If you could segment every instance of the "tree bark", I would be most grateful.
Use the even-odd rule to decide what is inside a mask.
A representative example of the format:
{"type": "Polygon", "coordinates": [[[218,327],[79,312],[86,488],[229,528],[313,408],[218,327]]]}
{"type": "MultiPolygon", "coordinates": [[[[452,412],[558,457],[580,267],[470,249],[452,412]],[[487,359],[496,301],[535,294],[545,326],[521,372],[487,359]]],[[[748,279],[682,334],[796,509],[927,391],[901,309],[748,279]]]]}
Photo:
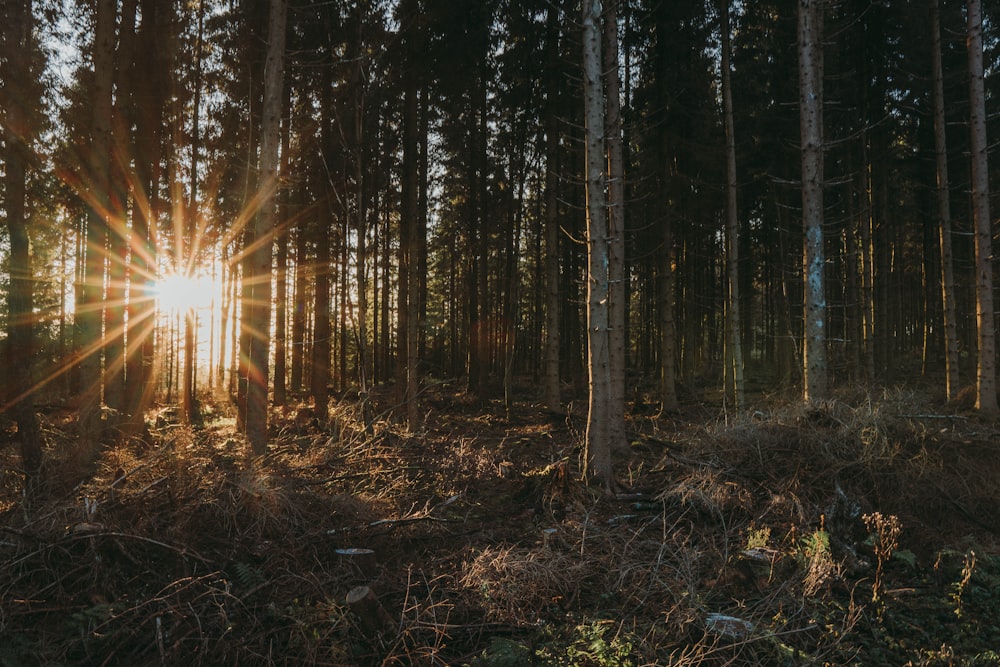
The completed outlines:
{"type": "Polygon", "coordinates": [[[4,161],[6,221],[9,235],[9,263],[10,285],[8,299],[7,336],[7,395],[0,396],[0,413],[8,409],[16,423],[26,489],[29,497],[40,488],[43,458],[43,440],[34,408],[32,366],[34,355],[33,323],[34,281],[26,209],[29,151],[35,132],[31,118],[37,104],[36,93],[32,88],[31,72],[18,61],[36,48],[31,39],[31,0],[15,0],[8,4],[3,34],[4,66],[1,75],[6,87],[2,95],[4,110],[4,161]]]}
{"type": "Polygon", "coordinates": [[[727,305],[727,331],[732,360],[731,368],[725,372],[733,378],[733,396],[737,410],[742,410],[745,404],[742,334],[741,329],[739,277],[739,221],[737,201],[738,188],[737,181],[736,147],[731,80],[731,41],[730,37],[729,0],[721,0],[721,29],[722,41],[721,64],[721,77],[726,145],[727,179],[726,230],[728,300],[727,305]]]}
{"type": "Polygon", "coordinates": [[[625,199],[625,174],[623,154],[623,134],[620,91],[618,29],[618,0],[608,0],[603,23],[603,44],[605,112],[605,132],[608,172],[607,178],[608,270],[608,318],[610,393],[608,424],[610,445],[614,451],[626,451],[629,445],[625,420],[626,366],[627,359],[626,342],[625,199]]]}
{"type": "MultiPolygon", "coordinates": [[[[419,339],[419,277],[417,252],[418,216],[417,111],[417,86],[413,83],[407,83],[404,93],[403,202],[402,222],[405,227],[405,246],[401,246],[401,251],[405,256],[400,270],[406,273],[406,293],[400,295],[400,309],[406,311],[405,326],[405,396],[407,423],[412,431],[417,428],[420,418],[418,398],[419,385],[418,366],[419,339]]],[[[412,81],[414,75],[412,71],[407,81],[412,81]]]]}
{"type": "MultiPolygon", "coordinates": [[[[561,411],[560,371],[559,290],[559,202],[557,165],[559,152],[558,121],[559,80],[551,75],[547,80],[547,96],[545,110],[545,183],[544,226],[545,248],[544,261],[545,283],[544,394],[546,407],[550,412],[557,413],[561,411]]],[[[555,3],[550,3],[547,10],[545,56],[547,71],[554,75],[559,61],[559,19],[558,8],[555,3]]]]}
{"type": "Polygon", "coordinates": [[[264,75],[264,93],[259,174],[262,193],[261,207],[255,219],[254,246],[251,250],[251,275],[243,278],[252,282],[252,299],[245,307],[248,311],[243,326],[250,328],[250,343],[248,351],[248,384],[245,428],[247,437],[255,455],[263,455],[267,450],[268,387],[269,369],[273,235],[276,225],[276,210],[275,193],[278,182],[278,166],[284,66],[287,0],[270,0],[268,43],[264,75]]]}
{"type": "Polygon", "coordinates": [[[605,109],[602,88],[601,36],[599,24],[602,12],[602,0],[583,0],[583,54],[584,108],[586,123],[586,209],[587,219],[586,240],[588,252],[587,291],[587,323],[589,390],[588,419],[585,440],[584,477],[608,490],[613,486],[612,451],[609,429],[611,386],[609,351],[609,311],[608,238],[604,131],[605,109]]]}
{"type": "Polygon", "coordinates": [[[942,65],[939,0],[930,0],[932,87],[936,168],[936,185],[939,225],[939,242],[945,350],[946,378],[945,388],[947,400],[952,400],[959,390],[958,344],[956,318],[956,298],[953,265],[950,187],[948,170],[944,91],[942,65]]]}
{"type": "Polygon", "coordinates": [[[804,237],[804,400],[808,403],[825,399],[827,392],[826,327],[826,308],[824,279],[823,204],[824,171],[823,166],[823,85],[822,0],[800,0],[798,15],[798,40],[800,97],[799,101],[802,173],[802,193],[804,237]]]}
{"type": "Polygon", "coordinates": [[[83,382],[90,384],[82,388],[84,393],[80,413],[82,444],[93,451],[84,453],[88,459],[103,436],[103,422],[100,409],[103,396],[104,374],[103,362],[104,289],[108,239],[108,218],[110,210],[110,190],[111,130],[114,65],[116,8],[115,0],[100,0],[98,4],[94,41],[94,74],[90,145],[88,160],[89,193],[88,200],[90,206],[86,235],[86,254],[81,299],[77,302],[76,319],[81,331],[80,372],[83,382]]]}
{"type": "Polygon", "coordinates": [[[992,244],[992,222],[990,218],[989,187],[983,59],[983,20],[980,0],[969,0],[967,11],[969,84],[970,88],[970,119],[972,166],[972,198],[975,240],[975,259],[978,345],[977,388],[976,409],[985,416],[994,417],[998,414],[996,387],[995,330],[993,297],[992,244]]]}

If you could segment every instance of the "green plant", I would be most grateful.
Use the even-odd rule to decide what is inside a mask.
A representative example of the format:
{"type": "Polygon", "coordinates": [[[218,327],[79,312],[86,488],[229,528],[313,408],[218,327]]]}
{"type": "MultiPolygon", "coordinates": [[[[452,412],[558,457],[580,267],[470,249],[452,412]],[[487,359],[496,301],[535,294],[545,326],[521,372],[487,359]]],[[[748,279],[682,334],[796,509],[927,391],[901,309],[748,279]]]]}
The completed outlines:
{"type": "Polygon", "coordinates": [[[837,569],[832,557],[829,535],[824,529],[820,528],[807,535],[802,539],[797,557],[800,565],[805,571],[803,582],[805,596],[813,596],[837,569]]]}
{"type": "Polygon", "coordinates": [[[587,623],[576,625],[567,645],[557,638],[536,651],[536,655],[546,664],[558,665],[562,667],[633,667],[635,663],[630,657],[633,651],[633,641],[627,633],[622,633],[613,620],[597,620],[587,623]],[[609,631],[613,628],[617,630],[609,637],[609,631]]]}

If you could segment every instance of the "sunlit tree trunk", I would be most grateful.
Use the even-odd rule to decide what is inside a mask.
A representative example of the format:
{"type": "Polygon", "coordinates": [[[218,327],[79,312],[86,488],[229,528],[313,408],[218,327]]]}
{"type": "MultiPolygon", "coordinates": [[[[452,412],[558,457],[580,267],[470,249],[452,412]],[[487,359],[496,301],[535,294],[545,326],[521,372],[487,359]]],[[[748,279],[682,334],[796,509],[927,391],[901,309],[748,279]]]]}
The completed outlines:
{"type": "Polygon", "coordinates": [[[954,398],[959,389],[958,345],[956,319],[956,300],[953,265],[950,190],[948,169],[941,45],[939,0],[930,0],[932,86],[936,168],[936,182],[939,225],[939,239],[946,373],[946,396],[948,400],[954,398]]]}
{"type": "Polygon", "coordinates": [[[86,255],[81,298],[76,305],[76,319],[81,330],[80,373],[84,384],[80,415],[81,429],[85,446],[92,448],[102,439],[102,419],[100,409],[103,386],[103,346],[105,268],[107,256],[110,185],[112,92],[114,77],[114,63],[116,4],[115,0],[99,0],[97,9],[93,59],[94,67],[91,127],[85,197],[90,207],[86,235],[86,255]]]}
{"type": "Polygon", "coordinates": [[[275,330],[274,383],[274,404],[280,406],[286,404],[286,374],[288,269],[289,229],[287,223],[290,217],[290,192],[288,183],[291,112],[291,88],[286,82],[283,98],[283,113],[281,135],[280,168],[282,179],[286,182],[281,183],[278,196],[278,226],[276,260],[275,330]]]}
{"type": "Polygon", "coordinates": [[[799,0],[798,33],[800,99],[800,121],[804,242],[804,311],[805,333],[804,358],[804,401],[811,402],[822,400],[827,394],[826,328],[826,309],[824,279],[823,212],[824,173],[823,168],[823,84],[822,0],[799,0]]]}
{"type": "Polygon", "coordinates": [[[729,11],[730,0],[721,0],[721,33],[722,37],[721,70],[724,121],[726,141],[727,186],[726,211],[726,248],[728,297],[726,306],[728,347],[732,351],[731,367],[725,373],[733,378],[733,396],[737,409],[742,409],[745,403],[742,335],[741,328],[739,280],[739,222],[737,202],[736,144],[734,123],[731,78],[731,45],[729,11]]]}
{"type": "Polygon", "coordinates": [[[130,68],[135,56],[137,0],[125,0],[121,4],[114,84],[115,91],[112,115],[112,146],[110,166],[108,276],[105,300],[105,401],[108,407],[108,422],[116,428],[126,421],[129,408],[125,396],[126,314],[126,273],[129,256],[130,235],[127,224],[129,192],[128,186],[132,171],[132,154],[121,147],[129,146],[133,112],[133,81],[130,68]]]}
{"type": "Polygon", "coordinates": [[[136,125],[134,170],[137,187],[133,193],[134,200],[132,220],[132,249],[129,270],[129,338],[126,377],[126,389],[133,430],[141,430],[145,411],[155,391],[154,358],[155,303],[152,297],[152,287],[156,269],[155,235],[160,199],[159,194],[163,100],[165,93],[166,64],[171,57],[162,37],[162,23],[170,18],[169,11],[165,17],[161,0],[141,0],[140,11],[142,19],[137,40],[142,49],[136,49],[135,87],[136,125]]]}
{"type": "Polygon", "coordinates": [[[994,323],[992,253],[992,222],[990,218],[989,187],[983,59],[983,20],[980,0],[969,0],[967,10],[968,47],[970,98],[970,119],[972,166],[972,196],[975,242],[975,262],[978,342],[977,393],[976,409],[984,415],[991,417],[998,415],[996,388],[995,330],[994,323]]]}
{"type": "Polygon", "coordinates": [[[307,269],[306,226],[301,220],[296,229],[295,244],[295,273],[293,291],[293,307],[291,332],[292,340],[290,383],[292,391],[301,391],[304,386],[303,378],[305,341],[306,333],[307,279],[307,269]]]}
{"type": "Polygon", "coordinates": [[[287,0],[270,0],[268,43],[264,75],[264,98],[261,137],[259,186],[264,196],[255,221],[255,247],[251,249],[251,275],[243,278],[252,282],[253,292],[251,302],[245,305],[246,314],[243,326],[250,328],[250,346],[248,350],[248,385],[245,427],[247,437],[255,455],[265,454],[267,447],[268,387],[269,367],[273,233],[276,226],[276,204],[274,195],[278,182],[278,160],[284,65],[287,0]]]}
{"type": "Polygon", "coordinates": [[[316,250],[315,266],[313,271],[315,278],[314,320],[310,380],[311,393],[314,403],[314,414],[321,424],[328,420],[329,385],[331,380],[331,340],[332,330],[330,318],[331,306],[331,249],[330,228],[332,224],[332,214],[329,200],[321,200],[320,205],[315,236],[316,250]]]}
{"type": "Polygon", "coordinates": [[[6,86],[1,94],[4,116],[3,133],[4,201],[9,245],[8,267],[10,279],[8,299],[5,394],[0,394],[0,413],[9,410],[17,425],[17,434],[28,493],[37,491],[41,479],[43,457],[41,433],[34,408],[32,366],[34,355],[33,324],[34,281],[26,211],[28,165],[30,145],[35,133],[31,118],[37,104],[37,91],[32,89],[31,70],[20,61],[30,62],[31,58],[24,55],[36,50],[31,38],[31,0],[14,0],[8,3],[4,22],[0,77],[6,86]]]}
{"type": "Polygon", "coordinates": [[[600,23],[602,11],[600,0],[583,0],[583,37],[584,110],[586,122],[586,209],[587,219],[586,240],[588,253],[587,288],[587,324],[589,388],[589,405],[585,443],[584,474],[587,479],[608,489],[613,486],[612,451],[609,429],[611,397],[611,384],[609,354],[608,271],[608,240],[604,127],[605,111],[602,89],[601,35],[600,23]]]}
{"type": "MultiPolygon", "coordinates": [[[[204,27],[204,0],[199,0],[197,7],[197,31],[194,50],[192,121],[189,185],[189,200],[185,220],[187,245],[178,242],[178,249],[185,252],[179,257],[181,264],[175,268],[187,275],[193,274],[198,259],[199,245],[198,223],[199,217],[198,208],[199,160],[201,147],[200,128],[201,104],[202,50],[204,27]]],[[[194,417],[195,409],[195,348],[196,314],[193,308],[188,307],[184,314],[184,345],[183,376],[181,386],[181,412],[183,420],[190,423],[194,417]]]]}

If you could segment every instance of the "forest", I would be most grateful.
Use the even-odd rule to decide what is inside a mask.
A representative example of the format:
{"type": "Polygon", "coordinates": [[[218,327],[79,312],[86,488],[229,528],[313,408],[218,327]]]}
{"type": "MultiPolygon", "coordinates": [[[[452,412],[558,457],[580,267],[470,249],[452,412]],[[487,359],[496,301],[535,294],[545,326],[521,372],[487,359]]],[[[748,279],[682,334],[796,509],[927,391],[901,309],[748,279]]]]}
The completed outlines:
{"type": "Polygon", "coordinates": [[[1000,2],[981,0],[0,0],[0,665],[564,665],[568,666],[819,665],[1000,665],[1000,478],[993,222],[1000,182],[1000,2]]]}

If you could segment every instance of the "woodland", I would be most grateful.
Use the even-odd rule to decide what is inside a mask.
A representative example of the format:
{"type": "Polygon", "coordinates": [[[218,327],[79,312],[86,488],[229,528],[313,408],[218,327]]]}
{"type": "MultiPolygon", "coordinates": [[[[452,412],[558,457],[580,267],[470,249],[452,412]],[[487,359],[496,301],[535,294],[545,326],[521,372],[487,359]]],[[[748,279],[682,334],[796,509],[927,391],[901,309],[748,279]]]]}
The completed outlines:
{"type": "Polygon", "coordinates": [[[1000,35],[992,0],[0,0],[0,665],[576,665],[1000,665],[1000,475],[994,270],[1000,35]]]}

